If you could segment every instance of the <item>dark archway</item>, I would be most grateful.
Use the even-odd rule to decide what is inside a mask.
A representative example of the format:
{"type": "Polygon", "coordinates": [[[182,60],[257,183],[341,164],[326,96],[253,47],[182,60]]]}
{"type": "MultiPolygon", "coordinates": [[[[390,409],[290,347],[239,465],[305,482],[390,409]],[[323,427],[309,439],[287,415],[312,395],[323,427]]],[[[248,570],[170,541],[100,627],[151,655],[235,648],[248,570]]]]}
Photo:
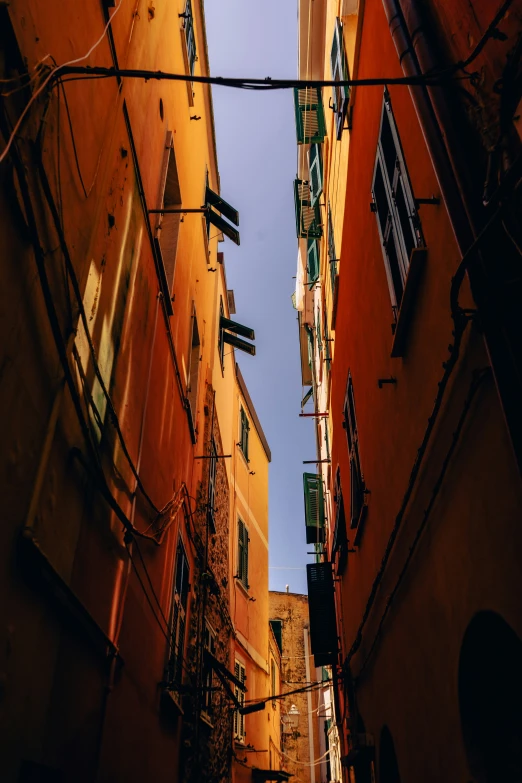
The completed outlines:
{"type": "Polygon", "coordinates": [[[459,661],[458,684],[460,713],[463,739],[471,773],[478,783],[520,783],[522,779],[522,641],[500,615],[488,610],[476,615],[469,624],[463,639],[459,661]]]}
{"type": "Polygon", "coordinates": [[[379,765],[378,770],[379,778],[379,783],[400,783],[400,777],[397,759],[393,739],[388,727],[384,726],[381,731],[379,747],[379,765]]]}

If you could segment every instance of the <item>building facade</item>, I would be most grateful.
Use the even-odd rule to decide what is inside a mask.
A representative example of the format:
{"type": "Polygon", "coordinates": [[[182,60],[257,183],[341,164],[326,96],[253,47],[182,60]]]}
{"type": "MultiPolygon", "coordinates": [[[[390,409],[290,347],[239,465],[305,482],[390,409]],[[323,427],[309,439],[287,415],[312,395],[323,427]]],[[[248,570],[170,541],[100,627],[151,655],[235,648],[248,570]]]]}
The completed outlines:
{"type": "MultiPolygon", "coordinates": [[[[321,146],[323,170],[318,178],[320,153],[310,148],[296,199],[299,245],[306,241],[308,262],[296,291],[303,376],[312,390],[302,409],[317,420],[317,469],[304,477],[306,536],[318,554],[308,567],[311,643],[316,662],[331,665],[344,781],[359,781],[514,780],[521,778],[520,723],[515,706],[521,690],[516,661],[522,648],[522,606],[520,602],[520,418],[512,399],[520,394],[520,331],[515,323],[520,295],[520,245],[520,63],[521,3],[463,3],[368,0],[364,2],[300,5],[301,40],[315,41],[317,14],[324,13],[324,41],[317,43],[320,79],[379,79],[378,84],[327,88],[295,110],[298,141],[307,122],[309,142],[321,146]],[[330,231],[329,205],[336,144],[346,159],[344,205],[338,234],[330,231]],[[336,250],[329,253],[328,238],[334,236],[336,250]],[[400,84],[402,78],[417,79],[417,85],[400,84]],[[320,314],[324,307],[329,335],[320,314]]],[[[300,48],[300,74],[306,49],[300,48]]]]}
{"type": "Polygon", "coordinates": [[[325,779],[326,768],[320,762],[322,744],[321,729],[325,725],[319,714],[320,699],[318,689],[313,687],[321,673],[316,671],[310,647],[308,602],[306,595],[287,592],[270,591],[270,624],[281,650],[281,678],[283,687],[280,692],[287,695],[281,701],[281,742],[280,753],[284,768],[292,779],[306,783],[322,783],[325,779]]]}
{"type": "MultiPolygon", "coordinates": [[[[231,781],[235,725],[245,697],[262,699],[270,694],[267,579],[268,448],[258,421],[235,359],[235,349],[255,353],[252,330],[232,320],[235,299],[226,286],[223,254],[217,248],[224,235],[239,243],[237,210],[221,198],[210,87],[189,80],[209,72],[202,1],[183,0],[173,3],[91,0],[78,6],[32,0],[20,0],[0,6],[0,180],[2,255],[0,307],[2,432],[1,473],[4,490],[4,523],[1,527],[1,777],[7,781],[231,781]],[[237,630],[245,634],[236,604],[238,519],[232,512],[240,502],[242,519],[259,527],[249,567],[256,593],[247,608],[256,621],[244,637],[259,655],[262,673],[252,686],[233,670],[237,630]],[[239,400],[252,426],[252,476],[239,455],[239,400]],[[119,75],[123,68],[186,74],[187,81],[146,80],[119,75]],[[68,64],[113,68],[109,77],[95,80],[87,71],[74,76],[59,67],[68,64]]],[[[263,748],[278,739],[262,736],[263,748]]]]}

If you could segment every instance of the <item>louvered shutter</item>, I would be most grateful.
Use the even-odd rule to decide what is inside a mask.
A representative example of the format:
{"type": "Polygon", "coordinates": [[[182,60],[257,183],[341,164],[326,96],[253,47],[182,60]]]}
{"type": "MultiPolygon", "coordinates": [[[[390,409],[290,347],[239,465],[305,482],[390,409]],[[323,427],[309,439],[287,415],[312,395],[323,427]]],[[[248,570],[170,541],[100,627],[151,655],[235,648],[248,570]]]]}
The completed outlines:
{"type": "Polygon", "coordinates": [[[324,111],[320,89],[316,88],[308,87],[306,88],[294,88],[294,100],[296,123],[297,140],[299,144],[308,143],[319,143],[323,141],[326,134],[324,111]]]}
{"type": "Polygon", "coordinates": [[[316,282],[319,276],[319,247],[318,242],[314,239],[308,241],[307,256],[308,283],[312,283],[316,282]]]}
{"type": "Polygon", "coordinates": [[[321,218],[319,205],[317,202],[312,207],[311,198],[310,187],[300,179],[294,180],[294,190],[295,208],[297,237],[306,238],[320,238],[322,234],[321,218]]]}
{"type": "Polygon", "coordinates": [[[317,143],[310,146],[309,159],[310,194],[312,208],[315,207],[323,190],[323,175],[321,149],[317,143]]]}
{"type": "Polygon", "coordinates": [[[191,0],[187,0],[184,12],[184,27],[188,61],[190,74],[194,75],[194,65],[197,59],[193,17],[192,12],[191,0]]]}
{"type": "Polygon", "coordinates": [[[338,649],[337,626],[336,621],[332,565],[328,562],[307,564],[307,576],[311,649],[314,656],[315,667],[332,664],[337,661],[338,649]]]}
{"type": "Polygon", "coordinates": [[[305,473],[303,476],[305,507],[306,543],[320,543],[324,542],[324,526],[325,522],[324,505],[324,498],[322,478],[321,475],[305,473]]]}
{"type": "MultiPolygon", "coordinates": [[[[330,58],[331,64],[332,79],[335,81],[346,81],[349,77],[348,67],[344,43],[342,25],[339,18],[337,18],[333,38],[330,58]]],[[[337,139],[341,138],[349,101],[350,93],[350,88],[345,85],[333,86],[333,104],[334,110],[337,116],[336,122],[337,126],[337,139]]]]}

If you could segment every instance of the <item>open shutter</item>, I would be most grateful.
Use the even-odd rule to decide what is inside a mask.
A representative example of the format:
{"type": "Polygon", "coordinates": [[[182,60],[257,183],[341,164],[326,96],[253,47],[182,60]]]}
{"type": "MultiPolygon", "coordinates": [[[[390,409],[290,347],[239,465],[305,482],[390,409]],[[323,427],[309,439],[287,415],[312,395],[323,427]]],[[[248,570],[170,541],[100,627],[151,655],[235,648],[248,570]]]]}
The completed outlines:
{"type": "Polygon", "coordinates": [[[294,88],[294,98],[297,140],[299,144],[316,143],[322,143],[326,134],[326,130],[323,105],[320,88],[294,88]]]}
{"type": "Polygon", "coordinates": [[[314,207],[323,191],[323,175],[321,149],[318,144],[312,144],[310,148],[309,157],[310,196],[311,206],[314,207]]]}
{"type": "Polygon", "coordinates": [[[220,320],[220,330],[222,343],[227,343],[238,349],[255,356],[256,351],[255,346],[236,336],[241,335],[251,340],[255,340],[255,333],[253,329],[242,325],[221,315],[220,320]]]}
{"type": "Polygon", "coordinates": [[[320,238],[322,235],[321,217],[318,201],[313,207],[311,201],[311,195],[309,185],[297,178],[294,182],[294,191],[296,223],[297,238],[320,238]]]}
{"type": "Polygon", "coordinates": [[[303,476],[305,508],[306,539],[307,543],[320,543],[324,542],[324,526],[325,522],[324,505],[323,485],[321,475],[305,473],[303,476]]]}
{"type": "Polygon", "coordinates": [[[206,204],[213,207],[236,226],[239,226],[239,215],[238,211],[208,187],[206,189],[206,204]]]}
{"type": "Polygon", "coordinates": [[[307,259],[308,283],[314,283],[319,278],[319,251],[318,242],[314,239],[308,241],[307,259]]]}
{"type": "Polygon", "coordinates": [[[337,663],[338,643],[334,596],[334,590],[332,566],[329,562],[307,564],[307,576],[311,649],[314,656],[315,667],[337,663]]]}

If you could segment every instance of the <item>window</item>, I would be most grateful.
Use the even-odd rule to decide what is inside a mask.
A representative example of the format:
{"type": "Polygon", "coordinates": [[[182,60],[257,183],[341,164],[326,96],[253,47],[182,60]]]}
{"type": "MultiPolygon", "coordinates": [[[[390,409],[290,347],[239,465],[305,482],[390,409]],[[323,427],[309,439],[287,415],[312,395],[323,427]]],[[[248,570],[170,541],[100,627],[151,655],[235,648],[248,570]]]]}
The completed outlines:
{"type": "MultiPolygon", "coordinates": [[[[205,656],[203,670],[203,696],[202,711],[209,720],[212,715],[213,691],[214,680],[213,669],[213,665],[211,660],[205,656]]],[[[209,624],[205,621],[203,644],[205,650],[213,656],[215,656],[216,650],[216,634],[209,624]]]]}
{"type": "Polygon", "coordinates": [[[331,352],[330,347],[331,343],[331,339],[329,335],[327,315],[326,308],[323,312],[323,330],[325,350],[325,360],[326,368],[327,372],[330,372],[331,366],[331,352]]]}
{"type": "Polygon", "coordinates": [[[304,473],[303,477],[305,508],[306,542],[310,544],[324,542],[324,526],[325,522],[324,501],[323,483],[321,475],[316,474],[304,473]]]}
{"type": "Polygon", "coordinates": [[[317,308],[316,315],[316,334],[318,353],[322,353],[323,347],[321,327],[321,323],[320,310],[321,309],[317,308]]]}
{"type": "Polygon", "coordinates": [[[210,446],[209,470],[208,489],[207,522],[210,533],[216,533],[215,516],[215,494],[216,474],[218,458],[217,455],[217,450],[214,438],[212,436],[210,446]]]}
{"type": "MultiPolygon", "coordinates": [[[[163,263],[167,286],[169,301],[172,294],[178,238],[181,218],[181,214],[167,213],[156,215],[155,238],[155,244],[163,263]]],[[[181,196],[173,143],[173,133],[169,131],[166,138],[162,167],[158,203],[158,209],[181,209],[181,196]]]]}
{"type": "MultiPolygon", "coordinates": [[[[245,716],[236,709],[234,713],[234,739],[239,742],[244,742],[246,738],[245,723],[245,716]]],[[[244,665],[235,659],[234,671],[234,675],[241,683],[245,683],[246,677],[246,671],[244,665]]],[[[243,706],[245,699],[245,692],[236,685],[234,687],[234,694],[238,702],[243,706]]]]}
{"type": "Polygon", "coordinates": [[[179,692],[182,680],[184,657],[186,614],[189,586],[189,564],[181,540],[178,543],[175,568],[174,585],[170,624],[171,631],[166,680],[168,688],[179,692]]]}
{"type": "Polygon", "coordinates": [[[413,249],[424,245],[417,212],[388,93],[385,92],[372,188],[373,203],[372,208],[376,215],[394,316],[397,319],[413,249]]]}
{"type": "Polygon", "coordinates": [[[311,202],[311,193],[309,183],[297,178],[294,182],[294,191],[297,238],[321,238],[323,233],[322,229],[319,203],[317,200],[313,206],[311,202]]]}
{"type": "Polygon", "coordinates": [[[308,283],[311,284],[315,283],[319,277],[320,266],[319,257],[319,244],[316,239],[309,239],[307,249],[307,263],[308,283]]]}
{"type": "Polygon", "coordinates": [[[249,436],[250,426],[249,422],[248,417],[243,407],[241,405],[240,410],[240,425],[239,446],[247,462],[249,461],[249,436]]]}
{"type": "Polygon", "coordinates": [[[195,36],[191,0],[186,0],[186,3],[183,15],[181,15],[183,19],[183,28],[185,37],[186,51],[188,69],[191,75],[194,75],[194,66],[197,59],[195,36]]]}
{"type": "Polygon", "coordinates": [[[248,560],[249,542],[248,529],[242,520],[238,518],[238,550],[237,573],[237,577],[245,589],[249,590],[248,573],[248,560]]]}
{"type": "Polygon", "coordinates": [[[189,357],[187,398],[188,398],[193,425],[195,426],[197,409],[197,398],[200,368],[200,349],[201,345],[195,308],[194,307],[192,318],[192,327],[189,357]]]}
{"type": "Polygon", "coordinates": [[[330,268],[330,273],[332,293],[335,291],[335,284],[337,272],[337,267],[338,263],[336,255],[334,230],[330,205],[328,205],[328,257],[330,268]]]}
{"type": "Polygon", "coordinates": [[[320,143],[323,141],[326,134],[326,130],[323,105],[320,89],[309,87],[304,89],[294,88],[294,100],[296,124],[297,140],[299,144],[320,143]]]}
{"type": "MultiPolygon", "coordinates": [[[[337,17],[335,26],[330,58],[331,62],[332,81],[344,81],[349,79],[349,73],[344,41],[342,23],[337,17]]],[[[336,116],[337,140],[341,139],[348,107],[350,95],[350,87],[343,85],[333,86],[333,102],[332,106],[336,116]]]]}
{"type": "Polygon", "coordinates": [[[282,654],[282,624],[283,626],[282,620],[276,619],[272,619],[269,621],[277,643],[280,651],[282,654]]]}
{"type": "Polygon", "coordinates": [[[347,537],[345,513],[340,474],[340,467],[337,468],[335,483],[335,492],[334,499],[336,504],[334,533],[332,545],[332,561],[337,557],[337,574],[341,575],[344,571],[346,565],[348,550],[348,544],[347,537]]]}
{"type": "Polygon", "coordinates": [[[312,144],[309,153],[309,170],[310,192],[310,201],[312,208],[319,202],[319,198],[323,191],[323,173],[321,148],[319,144],[312,144]]]}
{"type": "MultiPolygon", "coordinates": [[[[275,663],[273,659],[271,659],[270,664],[271,688],[271,696],[275,696],[277,692],[276,690],[277,686],[276,671],[276,667],[275,663]]],[[[272,704],[274,708],[276,705],[274,700],[272,704]]]]}
{"type": "Polygon", "coordinates": [[[357,528],[361,517],[361,513],[364,505],[364,481],[362,475],[360,462],[358,433],[355,412],[355,405],[352,379],[349,373],[346,395],[344,406],[344,417],[343,426],[346,430],[350,463],[350,528],[357,528]]]}
{"type": "Polygon", "coordinates": [[[218,333],[218,353],[220,361],[222,372],[224,371],[224,345],[225,345],[223,337],[222,319],[225,317],[225,313],[222,296],[220,298],[220,307],[218,333]]]}

